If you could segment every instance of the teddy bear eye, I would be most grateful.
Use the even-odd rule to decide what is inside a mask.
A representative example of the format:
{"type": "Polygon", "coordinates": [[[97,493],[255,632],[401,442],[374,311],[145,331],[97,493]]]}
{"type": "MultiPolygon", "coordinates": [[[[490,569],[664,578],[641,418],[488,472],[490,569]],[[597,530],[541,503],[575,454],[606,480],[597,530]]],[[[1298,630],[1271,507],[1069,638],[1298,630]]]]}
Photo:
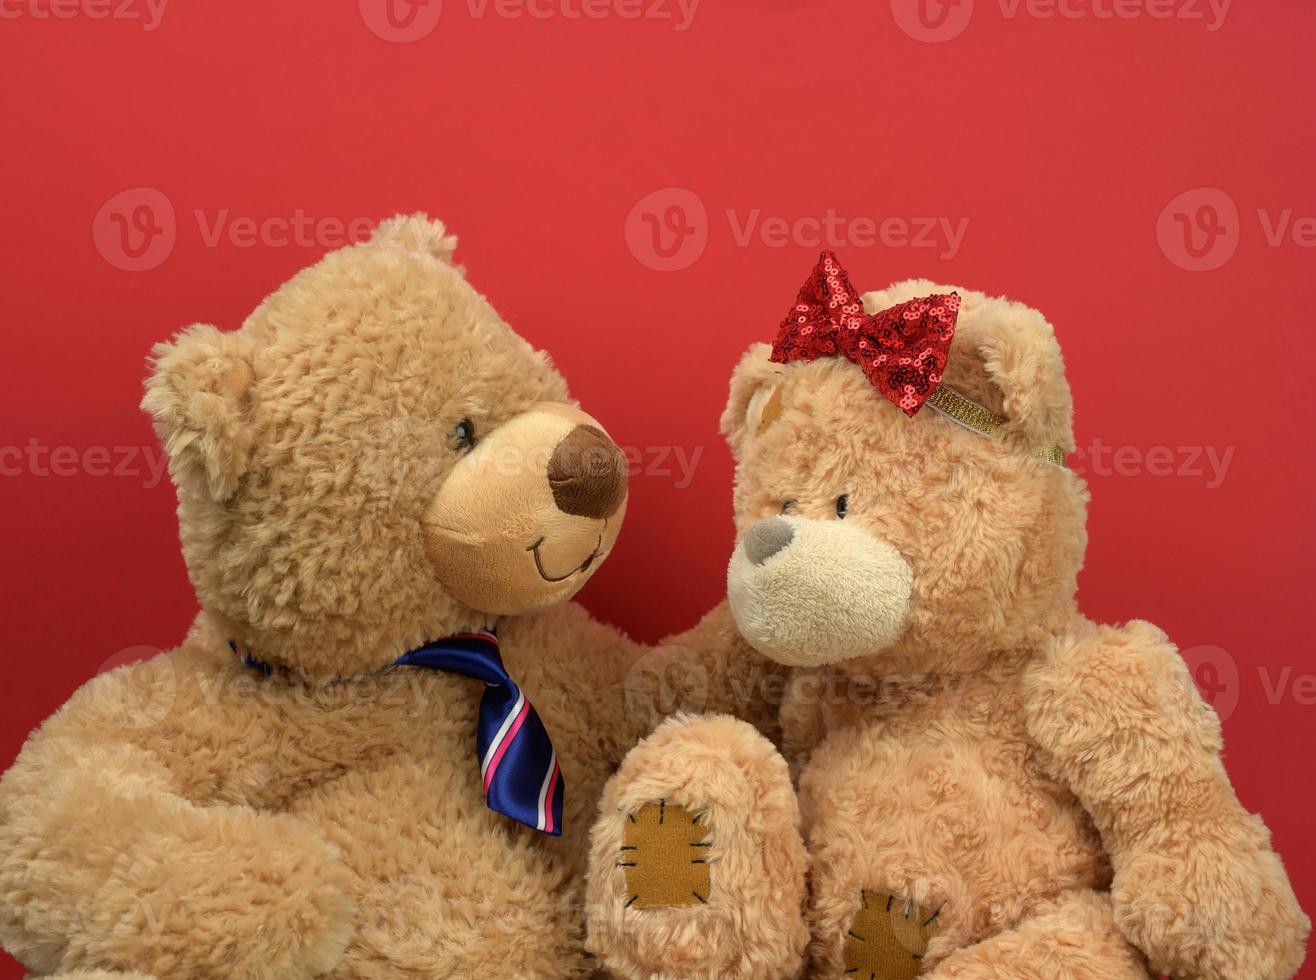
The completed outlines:
{"type": "Polygon", "coordinates": [[[848,512],[848,494],[843,494],[837,498],[835,506],[836,516],[841,519],[844,519],[848,512]]]}
{"type": "Polygon", "coordinates": [[[792,513],[795,509],[797,503],[793,500],[784,500],[781,506],[781,513],[786,514],[792,513]]]}
{"type": "Polygon", "coordinates": [[[452,437],[456,448],[460,452],[468,452],[473,448],[476,442],[475,428],[473,422],[468,418],[464,418],[456,425],[452,433],[452,437]]]}

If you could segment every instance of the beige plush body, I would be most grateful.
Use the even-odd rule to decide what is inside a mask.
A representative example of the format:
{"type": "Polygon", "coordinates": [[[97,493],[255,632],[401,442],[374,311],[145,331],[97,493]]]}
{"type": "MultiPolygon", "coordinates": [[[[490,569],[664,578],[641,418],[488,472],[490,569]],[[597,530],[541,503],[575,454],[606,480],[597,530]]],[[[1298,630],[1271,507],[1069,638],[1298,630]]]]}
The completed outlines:
{"type": "Polygon", "coordinates": [[[388,222],[372,241],[331,254],[271,295],[235,333],[197,325],[158,349],[146,400],[171,457],[184,552],[203,610],[180,648],[92,680],[34,734],[0,785],[0,941],[39,977],[79,970],[92,977],[251,980],[506,976],[554,978],[587,974],[580,905],[587,831],[604,780],[625,751],[622,683],[634,648],[567,600],[592,573],[614,542],[625,503],[624,459],[593,420],[567,401],[565,384],[546,357],[517,336],[467,283],[441,225],[418,217],[388,222]],[[428,641],[497,624],[504,663],[547,725],[566,784],[563,836],[549,838],[488,809],[474,739],[483,683],[441,671],[391,666],[396,657],[428,641]],[[268,676],[233,655],[228,640],[271,665],[268,676]]]}
{"type": "MultiPolygon", "coordinates": [[[[848,946],[856,963],[871,935],[859,940],[850,932],[857,896],[867,895],[867,903],[895,896],[892,914],[907,915],[906,902],[914,904],[927,928],[928,945],[910,944],[908,965],[934,968],[948,952],[969,947],[959,958],[981,960],[977,965],[949,963],[939,976],[993,976],[992,967],[1025,976],[1047,961],[1065,962],[1064,954],[1049,946],[1064,941],[1064,930],[1092,939],[1075,948],[1070,977],[1145,977],[1140,959],[1113,931],[1109,907],[1110,870],[1095,827],[1072,794],[1049,777],[1027,732],[1022,688],[1025,658],[1012,657],[968,678],[932,677],[893,683],[873,693],[865,706],[818,705],[806,696],[790,698],[785,705],[791,742],[817,740],[800,779],[800,798],[812,862],[810,923],[816,942],[812,953],[819,976],[841,975],[848,946]],[[1029,939],[1040,916],[1049,919],[1042,936],[1029,939]],[[1064,929],[1054,920],[1057,915],[1074,920],[1064,929]]],[[[844,687],[848,678],[839,670],[835,682],[844,687]]]]}
{"type": "Polygon", "coordinates": [[[131,965],[159,977],[474,977],[497,967],[517,977],[562,977],[582,974],[579,898],[584,842],[599,791],[620,750],[602,737],[614,699],[594,699],[592,685],[612,678],[604,664],[586,685],[562,646],[563,636],[592,655],[625,657],[624,641],[570,606],[509,621],[501,636],[504,659],[551,731],[567,783],[564,837],[550,838],[514,824],[485,807],[472,743],[482,685],[475,681],[404,666],[342,681],[261,675],[240,663],[203,617],[182,647],[147,663],[103,676],[85,687],[36,736],[5,783],[6,947],[40,973],[79,965],[131,965]]]}
{"type": "MultiPolygon", "coordinates": [[[[720,714],[674,717],[633,750],[606,789],[593,840],[589,906],[591,946],[616,973],[629,977],[1020,978],[1043,980],[1134,980],[1163,972],[1205,980],[1290,977],[1301,961],[1308,927],[1262,823],[1239,805],[1222,766],[1219,720],[1199,698],[1179,654],[1159,631],[1145,623],[1099,628],[1082,618],[1073,596],[1085,545],[1086,491],[1079,477],[1038,455],[1054,445],[1072,449],[1069,392],[1050,325],[1026,307],[961,290],[962,307],[944,382],[1007,422],[987,438],[927,409],[910,419],[879,394],[851,362],[836,356],[780,367],[759,344],[737,369],[723,423],[738,461],[735,506],[739,539],[727,576],[730,599],[684,641],[710,710],[748,717],[754,725],[720,714]],[[700,864],[684,865],[653,827],[627,828],[656,799],[679,834],[685,812],[698,816],[700,864]]],[[[917,281],[863,297],[869,312],[944,289],[917,281]]]]}

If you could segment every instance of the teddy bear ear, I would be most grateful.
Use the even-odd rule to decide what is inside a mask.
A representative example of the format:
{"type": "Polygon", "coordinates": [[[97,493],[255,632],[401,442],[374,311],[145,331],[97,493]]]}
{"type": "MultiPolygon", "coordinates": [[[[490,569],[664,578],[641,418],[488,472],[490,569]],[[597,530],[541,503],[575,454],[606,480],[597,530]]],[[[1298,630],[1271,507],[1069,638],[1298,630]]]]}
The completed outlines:
{"type": "Polygon", "coordinates": [[[780,416],[782,409],[782,388],[784,377],[781,365],[769,361],[771,346],[765,343],[757,343],[752,345],[742,358],[732,375],[728,402],[721,418],[721,429],[728,441],[734,455],[738,460],[746,444],[763,431],[780,416]]]}
{"type": "Polygon", "coordinates": [[[1059,446],[1067,453],[1074,449],[1071,393],[1066,377],[1063,357],[1052,326],[1038,311],[1017,302],[964,292],[960,318],[945,379],[953,386],[966,389],[962,393],[998,407],[1008,421],[1001,432],[1006,440],[1024,449],[1039,450],[1059,446]],[[989,391],[974,391],[989,385],[989,391]]]}
{"type": "Polygon", "coordinates": [[[450,265],[457,243],[457,238],[447,233],[443,223],[423,213],[409,215],[398,215],[383,222],[377,227],[371,237],[372,243],[403,248],[410,252],[428,255],[450,265]]]}
{"type": "Polygon", "coordinates": [[[171,472],[177,485],[203,492],[220,503],[231,498],[248,466],[253,437],[250,421],[250,389],[254,377],[252,341],[243,333],[223,332],[210,325],[196,324],[180,332],[172,341],[158,344],[152,349],[152,369],[141,406],[151,416],[170,463],[171,472]]]}

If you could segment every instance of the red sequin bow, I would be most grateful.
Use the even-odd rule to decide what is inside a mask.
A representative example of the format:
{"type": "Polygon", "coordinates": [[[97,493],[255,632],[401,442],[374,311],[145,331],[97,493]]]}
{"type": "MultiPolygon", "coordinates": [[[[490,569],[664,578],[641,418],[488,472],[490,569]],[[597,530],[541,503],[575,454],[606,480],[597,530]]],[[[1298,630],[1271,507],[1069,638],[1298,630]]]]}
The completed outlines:
{"type": "Polygon", "coordinates": [[[870,315],[865,313],[860,296],[853,288],[833,252],[825,251],[782,323],[770,357],[773,362],[808,361],[827,356],[843,356],[856,363],[881,394],[912,417],[936,389],[942,379],[961,301],[958,294],[938,294],[911,300],[870,315]]]}

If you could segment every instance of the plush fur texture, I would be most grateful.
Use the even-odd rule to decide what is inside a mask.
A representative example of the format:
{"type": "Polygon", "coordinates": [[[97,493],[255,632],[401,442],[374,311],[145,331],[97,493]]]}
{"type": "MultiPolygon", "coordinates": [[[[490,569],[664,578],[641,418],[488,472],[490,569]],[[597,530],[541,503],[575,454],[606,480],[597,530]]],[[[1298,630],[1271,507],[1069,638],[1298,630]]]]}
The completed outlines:
{"type": "MultiPolygon", "coordinates": [[[[741,714],[760,725],[770,709],[795,781],[803,829],[738,808],[738,828],[759,827],[759,834],[719,834],[711,868],[709,907],[627,910],[610,850],[623,812],[670,793],[690,807],[717,806],[729,791],[703,774],[730,769],[754,738],[749,725],[719,718],[719,743],[709,743],[706,718],[674,722],[637,748],[609,785],[593,841],[591,943],[613,950],[609,965],[628,977],[705,976],[734,963],[742,976],[776,980],[799,973],[802,921],[810,937],[804,976],[842,978],[857,914],[871,893],[936,912],[936,924],[921,963],[929,978],[1132,979],[1166,971],[1203,980],[1288,978],[1301,963],[1308,927],[1262,824],[1239,805],[1221,764],[1219,723],[1198,696],[1175,649],[1151,626],[1097,627],[1080,616],[1074,594],[1085,547],[1086,488],[1076,475],[1033,455],[1051,444],[1072,448],[1071,401],[1055,336],[1039,313],[1018,304],[959,289],[963,303],[945,381],[1010,421],[993,439],[971,433],[927,408],[912,420],[875,392],[855,366],[838,357],[783,367],[769,362],[766,344],[753,347],[734,373],[723,425],[736,457],[735,516],[740,534],[785,513],[795,533],[763,561],[762,541],[739,546],[728,573],[741,636],[707,629],[686,639],[714,676],[746,677],[746,636],[791,670],[784,694],[763,683],[713,695],[709,708],[741,714]],[[770,938],[751,896],[770,887],[771,873],[755,855],[789,853],[802,842],[808,853],[808,897],[770,938]],[[913,574],[909,590],[873,588],[866,555],[890,548],[913,574]],[[898,619],[900,635],[837,660],[873,623],[898,619]],[[815,542],[837,539],[837,498],[847,496],[844,539],[874,541],[819,550],[815,542]],[[806,608],[822,591],[835,616],[821,623],[806,608]],[[711,906],[742,910],[718,920],[711,906]]],[[[864,297],[869,311],[948,288],[920,280],[864,297]]],[[[784,768],[759,766],[760,796],[777,801],[793,788],[784,768]]]]}
{"type": "Polygon", "coordinates": [[[412,217],[385,224],[374,241],[332,253],[273,293],[233,334],[198,325],[158,348],[145,402],[170,453],[184,555],[204,611],[180,648],[95,678],[34,734],[0,784],[0,941],[38,976],[83,969],[85,978],[271,980],[502,976],[559,978],[588,974],[580,907],[587,835],[602,785],[635,738],[621,693],[636,648],[565,600],[593,571],[612,540],[625,498],[615,485],[587,498],[608,501],[611,515],[559,515],[548,473],[557,446],[591,418],[567,402],[567,387],[548,359],[512,332],[451,262],[454,241],[437,222],[412,217]],[[474,746],[482,684],[442,672],[386,666],[411,647],[493,621],[499,612],[552,605],[547,611],[498,621],[504,660],[550,730],[567,786],[563,837],[546,838],[486,808],[474,746]],[[511,538],[498,576],[465,575],[443,535],[511,538]],[[570,575],[550,584],[538,575],[530,546],[539,539],[570,575]],[[247,667],[227,649],[232,638],[275,667],[269,677],[247,667]],[[458,437],[461,419],[474,423],[474,449],[458,437]]]}

